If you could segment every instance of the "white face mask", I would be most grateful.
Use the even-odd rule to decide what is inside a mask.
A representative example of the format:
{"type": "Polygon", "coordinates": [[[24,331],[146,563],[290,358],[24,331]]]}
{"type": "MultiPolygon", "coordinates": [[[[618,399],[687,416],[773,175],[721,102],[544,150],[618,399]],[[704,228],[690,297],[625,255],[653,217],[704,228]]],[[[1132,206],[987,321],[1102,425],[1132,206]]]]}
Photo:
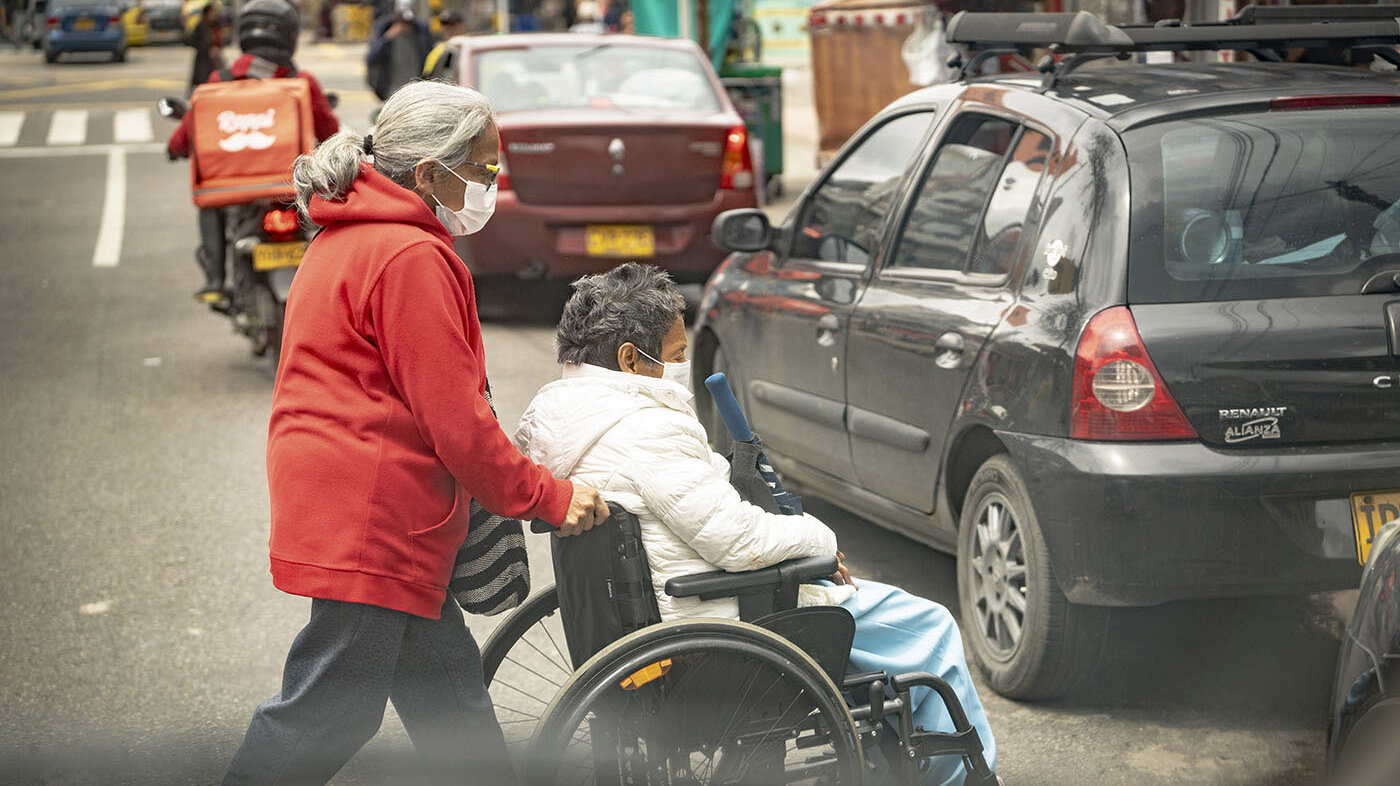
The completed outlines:
{"type": "Polygon", "coordinates": [[[637,351],[649,360],[662,367],[662,378],[679,384],[689,390],[691,385],[691,363],[688,359],[684,361],[667,363],[657,360],[638,348],[637,351]]]}
{"type": "Polygon", "coordinates": [[[479,182],[466,180],[451,170],[446,170],[466,184],[463,207],[455,212],[444,205],[433,194],[433,200],[437,202],[436,215],[452,236],[460,236],[472,234],[483,228],[493,214],[496,202],[497,188],[495,184],[488,186],[479,182]]]}

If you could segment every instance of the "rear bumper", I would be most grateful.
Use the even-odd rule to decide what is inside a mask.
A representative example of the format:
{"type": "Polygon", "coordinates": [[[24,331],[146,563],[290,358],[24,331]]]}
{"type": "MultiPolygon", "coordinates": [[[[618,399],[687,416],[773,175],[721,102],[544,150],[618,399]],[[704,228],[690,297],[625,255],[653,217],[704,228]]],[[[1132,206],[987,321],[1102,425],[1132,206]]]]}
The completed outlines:
{"type": "Polygon", "coordinates": [[[56,53],[77,52],[111,52],[120,50],[126,44],[124,32],[120,29],[109,28],[105,31],[76,33],[53,30],[48,33],[45,45],[48,51],[56,53]]]}
{"type": "Polygon", "coordinates": [[[567,280],[578,276],[607,270],[625,261],[645,261],[668,270],[681,283],[703,283],[727,253],[710,242],[709,233],[714,217],[725,210],[756,205],[753,192],[719,191],[709,202],[672,205],[544,206],[521,203],[513,191],[499,192],[495,213],[483,231],[457,240],[456,248],[474,275],[520,274],[525,276],[567,280]],[[585,245],[585,227],[598,224],[643,224],[653,226],[656,256],[636,259],[588,256],[585,245]]]}
{"type": "Polygon", "coordinates": [[[1095,443],[1001,432],[999,436],[1024,474],[1061,588],[1072,602],[1096,605],[1149,605],[1179,599],[1321,591],[1356,587],[1361,574],[1349,504],[1350,493],[1400,488],[1400,444],[1299,451],[1224,452],[1196,443],[1095,443]]]}

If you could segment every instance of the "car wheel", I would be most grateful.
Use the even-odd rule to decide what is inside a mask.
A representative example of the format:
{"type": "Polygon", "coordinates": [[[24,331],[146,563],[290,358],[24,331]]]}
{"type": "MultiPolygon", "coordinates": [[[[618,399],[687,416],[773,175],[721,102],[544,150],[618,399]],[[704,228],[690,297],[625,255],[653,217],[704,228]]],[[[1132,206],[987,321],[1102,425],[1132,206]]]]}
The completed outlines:
{"type": "Polygon", "coordinates": [[[46,49],[44,51],[45,62],[51,64],[57,63],[59,58],[59,54],[50,50],[46,49]]]}
{"type": "Polygon", "coordinates": [[[1400,727],[1400,698],[1383,699],[1368,709],[1352,726],[1343,739],[1328,782],[1340,786],[1391,786],[1400,781],[1400,753],[1395,744],[1400,727]]]}
{"type": "Polygon", "coordinates": [[[1011,459],[1004,454],[991,457],[976,472],[965,495],[959,527],[957,572],[962,621],[974,659],[990,686],[999,693],[1013,699],[1046,699],[1067,693],[1098,666],[1108,622],[1107,608],[1072,605],[1060,591],[1026,486],[1011,459]]]}
{"type": "Polygon", "coordinates": [[[126,55],[127,53],[125,48],[118,50],[113,53],[113,62],[124,62],[126,59],[126,55]]]}

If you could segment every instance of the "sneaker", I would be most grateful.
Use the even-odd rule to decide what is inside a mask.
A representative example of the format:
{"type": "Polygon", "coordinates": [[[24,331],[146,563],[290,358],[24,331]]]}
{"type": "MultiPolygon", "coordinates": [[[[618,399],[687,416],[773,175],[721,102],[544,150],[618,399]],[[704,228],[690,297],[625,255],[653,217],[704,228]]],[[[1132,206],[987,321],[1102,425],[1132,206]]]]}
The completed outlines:
{"type": "Polygon", "coordinates": [[[193,297],[198,302],[210,305],[214,305],[223,301],[228,297],[221,286],[206,286],[194,293],[193,297]]]}

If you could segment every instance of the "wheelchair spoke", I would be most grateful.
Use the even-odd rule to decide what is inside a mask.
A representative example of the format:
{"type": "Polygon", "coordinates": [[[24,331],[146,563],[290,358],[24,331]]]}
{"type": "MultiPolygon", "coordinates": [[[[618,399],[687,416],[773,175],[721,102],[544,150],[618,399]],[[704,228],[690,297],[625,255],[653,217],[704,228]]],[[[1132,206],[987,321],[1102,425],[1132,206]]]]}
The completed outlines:
{"type": "Polygon", "coordinates": [[[502,687],[509,688],[522,695],[547,707],[549,703],[548,701],[535,696],[524,690],[509,683],[493,680],[492,685],[493,688],[498,685],[502,687]]]}
{"type": "MultiPolygon", "coordinates": [[[[572,675],[572,670],[562,664],[526,637],[522,637],[521,641],[537,652],[548,663],[563,672],[566,678],[572,675]]],[[[557,682],[552,680],[548,680],[557,687],[561,687],[563,682],[557,682]]],[[[529,669],[535,674],[543,679],[547,679],[537,671],[529,669]]],[[[507,660],[510,660],[523,668],[528,668],[508,657],[507,660]]],[[[547,629],[544,629],[552,644],[554,643],[547,629]]],[[[557,643],[553,647],[558,651],[557,643]]]]}
{"type": "Polygon", "coordinates": [[[556,664],[569,664],[566,666],[560,665],[571,677],[573,672],[571,667],[572,663],[571,659],[558,644],[551,630],[541,622],[540,627],[545,633],[559,658],[556,664]]]}
{"type": "MultiPolygon", "coordinates": [[[[508,655],[505,660],[536,676],[540,679],[551,684],[556,688],[562,687],[562,681],[548,677],[536,669],[519,661],[508,655]]],[[[527,641],[524,642],[539,652],[539,648],[527,641]]],[[[553,665],[562,670],[564,668],[557,663],[550,661],[553,665]]],[[[542,651],[540,654],[545,655],[542,651]]]]}

